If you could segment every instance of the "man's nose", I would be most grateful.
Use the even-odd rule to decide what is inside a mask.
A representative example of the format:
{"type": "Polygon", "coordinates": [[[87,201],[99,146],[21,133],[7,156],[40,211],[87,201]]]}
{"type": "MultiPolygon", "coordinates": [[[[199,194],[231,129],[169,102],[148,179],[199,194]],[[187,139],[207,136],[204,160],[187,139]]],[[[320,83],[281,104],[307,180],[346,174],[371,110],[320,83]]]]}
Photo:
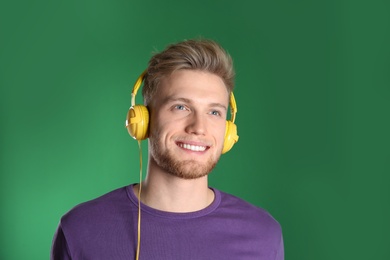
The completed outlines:
{"type": "Polygon", "coordinates": [[[198,113],[193,113],[188,119],[188,123],[186,128],[186,132],[191,134],[200,135],[204,135],[206,132],[207,124],[205,115],[201,115],[198,113]]]}

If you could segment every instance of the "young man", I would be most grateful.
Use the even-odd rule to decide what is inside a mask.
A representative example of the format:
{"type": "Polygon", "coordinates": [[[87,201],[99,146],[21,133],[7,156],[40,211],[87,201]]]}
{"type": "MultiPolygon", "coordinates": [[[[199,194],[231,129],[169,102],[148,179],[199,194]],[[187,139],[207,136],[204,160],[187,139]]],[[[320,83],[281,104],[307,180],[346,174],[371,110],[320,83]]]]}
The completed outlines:
{"type": "MultiPolygon", "coordinates": [[[[232,122],[226,121],[229,103],[234,108],[235,104],[232,98],[234,71],[230,56],[215,42],[206,40],[189,40],[169,46],[162,52],[153,56],[146,71],[143,90],[145,107],[141,113],[145,124],[144,135],[135,139],[149,138],[149,155],[147,175],[143,182],[118,189],[98,198],[75,207],[62,218],[54,238],[51,255],[51,259],[135,259],[139,253],[139,259],[200,260],[210,259],[233,260],[284,260],[283,238],[280,226],[269,213],[238,198],[208,186],[208,175],[217,163],[222,153],[231,148],[232,144],[226,143],[226,139],[233,138],[236,142],[235,126],[232,122]],[[137,239],[138,207],[139,199],[141,203],[141,239],[137,239]],[[140,250],[136,249],[140,240],[140,250]]],[[[140,124],[134,106],[129,113],[128,124],[140,124]]],[[[129,129],[132,135],[139,130],[129,129]]]]}

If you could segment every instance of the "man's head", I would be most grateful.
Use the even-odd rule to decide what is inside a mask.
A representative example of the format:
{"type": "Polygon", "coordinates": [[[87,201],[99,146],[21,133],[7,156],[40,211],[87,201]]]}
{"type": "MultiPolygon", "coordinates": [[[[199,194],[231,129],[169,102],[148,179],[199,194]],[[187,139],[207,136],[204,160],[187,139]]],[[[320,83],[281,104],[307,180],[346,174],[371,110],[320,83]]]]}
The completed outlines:
{"type": "Polygon", "coordinates": [[[233,91],[235,74],[231,57],[220,45],[213,41],[209,40],[188,40],[170,45],[163,51],[153,56],[149,62],[149,65],[146,72],[142,93],[144,98],[144,102],[147,107],[153,98],[163,78],[168,77],[175,71],[184,69],[191,70],[197,70],[211,73],[220,77],[223,81],[227,89],[229,94],[233,91]]]}
{"type": "Polygon", "coordinates": [[[149,143],[150,161],[152,165],[174,176],[186,179],[195,179],[205,176],[213,169],[220,157],[224,143],[229,97],[233,89],[234,72],[231,58],[219,45],[212,41],[206,40],[190,40],[169,46],[162,52],[152,57],[146,72],[143,90],[144,102],[147,106],[150,114],[149,134],[149,143]]]}

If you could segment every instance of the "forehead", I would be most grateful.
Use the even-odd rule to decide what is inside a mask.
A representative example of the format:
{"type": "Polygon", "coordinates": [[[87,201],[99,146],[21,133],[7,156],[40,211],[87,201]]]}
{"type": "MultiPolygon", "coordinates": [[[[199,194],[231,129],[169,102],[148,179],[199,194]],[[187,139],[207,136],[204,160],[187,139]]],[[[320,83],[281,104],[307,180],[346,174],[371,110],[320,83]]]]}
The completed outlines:
{"type": "Polygon", "coordinates": [[[192,99],[204,99],[204,101],[220,102],[227,105],[229,98],[229,93],[222,79],[218,76],[209,72],[207,72],[196,70],[179,70],[174,72],[169,76],[163,79],[162,80],[155,96],[155,101],[164,99],[168,97],[176,97],[192,99]]]}

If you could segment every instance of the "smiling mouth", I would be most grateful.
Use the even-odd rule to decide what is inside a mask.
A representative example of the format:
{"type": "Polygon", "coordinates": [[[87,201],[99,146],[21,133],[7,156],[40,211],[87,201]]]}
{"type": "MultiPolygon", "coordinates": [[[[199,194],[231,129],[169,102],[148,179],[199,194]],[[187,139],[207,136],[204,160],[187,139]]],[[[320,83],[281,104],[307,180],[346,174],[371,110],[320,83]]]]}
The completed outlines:
{"type": "Polygon", "coordinates": [[[208,148],[207,146],[203,146],[193,145],[182,143],[178,143],[177,145],[182,148],[188,150],[199,152],[203,152],[204,151],[208,148]]]}

